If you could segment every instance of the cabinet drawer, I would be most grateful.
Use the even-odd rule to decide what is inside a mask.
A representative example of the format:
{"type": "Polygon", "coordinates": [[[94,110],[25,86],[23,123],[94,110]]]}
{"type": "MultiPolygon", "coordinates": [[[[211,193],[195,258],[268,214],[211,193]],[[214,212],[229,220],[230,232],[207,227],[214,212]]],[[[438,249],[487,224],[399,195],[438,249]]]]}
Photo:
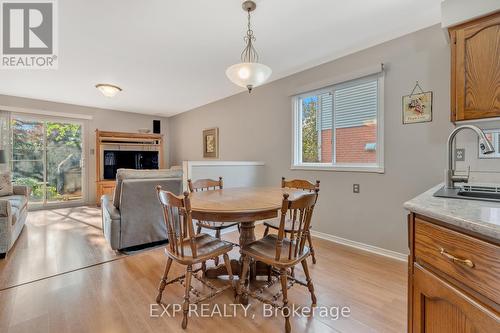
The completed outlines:
{"type": "Polygon", "coordinates": [[[427,222],[415,217],[415,256],[417,261],[420,260],[430,265],[500,305],[500,247],[469,236],[427,222]]]}

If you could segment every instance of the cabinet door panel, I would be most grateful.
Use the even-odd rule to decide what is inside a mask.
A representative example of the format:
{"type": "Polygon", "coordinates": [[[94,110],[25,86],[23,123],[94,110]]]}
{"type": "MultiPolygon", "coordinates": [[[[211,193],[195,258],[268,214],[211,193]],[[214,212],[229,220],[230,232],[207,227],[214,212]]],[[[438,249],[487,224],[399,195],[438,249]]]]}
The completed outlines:
{"type": "Polygon", "coordinates": [[[490,309],[479,303],[417,264],[415,264],[414,270],[413,301],[413,332],[416,333],[424,332],[429,333],[453,333],[500,332],[500,317],[490,309]]]}
{"type": "Polygon", "coordinates": [[[463,120],[493,117],[500,117],[500,13],[468,24],[464,27],[458,28],[451,33],[455,43],[452,47],[452,70],[452,82],[455,90],[452,94],[452,107],[456,109],[456,120],[463,120]]]}

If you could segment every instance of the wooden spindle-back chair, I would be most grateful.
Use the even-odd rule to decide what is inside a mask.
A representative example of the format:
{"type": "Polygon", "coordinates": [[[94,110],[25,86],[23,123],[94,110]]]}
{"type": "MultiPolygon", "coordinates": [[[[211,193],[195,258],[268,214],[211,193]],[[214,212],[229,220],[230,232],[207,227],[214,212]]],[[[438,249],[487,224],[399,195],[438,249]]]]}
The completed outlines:
{"type": "MultiPolygon", "coordinates": [[[[164,273],[161,279],[156,300],[157,304],[161,302],[163,292],[167,284],[179,281],[185,279],[185,292],[183,306],[183,316],[182,327],[187,328],[188,312],[190,301],[190,293],[194,288],[191,287],[191,280],[193,273],[197,279],[196,273],[199,269],[193,272],[193,265],[204,262],[208,259],[222,255],[224,259],[231,284],[233,283],[233,277],[229,258],[227,253],[233,248],[232,244],[222,241],[207,234],[195,234],[191,214],[190,193],[184,192],[183,196],[177,196],[170,192],[161,190],[161,186],[157,186],[158,198],[162,206],[165,224],[169,243],[166,248],[167,261],[164,273]],[[186,274],[182,276],[167,282],[167,277],[173,261],[186,266],[186,274]]],[[[215,296],[228,287],[219,289],[207,284],[211,289],[216,291],[206,297],[200,298],[194,303],[198,303],[204,300],[215,296]]]]}
{"type": "MultiPolygon", "coordinates": [[[[287,181],[284,176],[282,177],[281,186],[283,188],[287,188],[300,189],[306,191],[312,192],[320,188],[320,181],[316,180],[315,184],[312,183],[306,180],[296,179],[287,181]]],[[[269,233],[269,229],[279,230],[280,225],[279,221],[274,220],[263,222],[266,228],[264,232],[264,237],[269,233]]],[[[309,232],[307,238],[311,254],[313,264],[316,264],[316,260],[315,253],[310,233],[309,232]]],[[[288,221],[285,226],[285,236],[290,233],[291,234],[295,232],[292,224],[288,221]]]]}
{"type": "MultiPolygon", "coordinates": [[[[188,178],[188,188],[191,193],[196,192],[208,191],[212,190],[223,189],[223,177],[219,177],[219,180],[205,179],[201,179],[194,181],[188,178]]],[[[201,221],[197,221],[197,233],[201,233],[203,228],[215,231],[215,237],[221,240],[221,231],[228,228],[235,226],[237,227],[238,231],[240,231],[239,223],[223,222],[201,221]]],[[[215,258],[214,257],[215,265],[218,265],[219,261],[219,257],[215,258]]]]}
{"type": "Polygon", "coordinates": [[[283,310],[285,317],[285,326],[286,332],[290,332],[289,311],[287,293],[289,287],[288,278],[300,284],[308,287],[311,296],[312,306],[316,305],[316,298],[312,281],[309,272],[306,259],[311,254],[310,249],[306,245],[311,227],[312,217],[315,205],[317,201],[319,189],[315,188],[313,193],[303,195],[293,200],[289,200],[289,195],[285,193],[283,197],[278,234],[273,234],[267,235],[263,238],[242,247],[241,252],[243,256],[243,265],[241,277],[238,289],[238,295],[244,298],[248,295],[256,298],[261,301],[283,310]],[[277,298],[277,294],[270,300],[264,298],[260,292],[255,293],[249,290],[245,285],[245,279],[248,272],[251,259],[255,261],[260,261],[279,270],[279,278],[281,282],[281,292],[283,300],[283,305],[278,304],[273,300],[277,298]],[[306,282],[302,282],[292,276],[288,276],[288,269],[292,268],[300,262],[306,277],[306,282]],[[285,235],[285,225],[290,222],[294,231],[288,239],[285,235]]]}

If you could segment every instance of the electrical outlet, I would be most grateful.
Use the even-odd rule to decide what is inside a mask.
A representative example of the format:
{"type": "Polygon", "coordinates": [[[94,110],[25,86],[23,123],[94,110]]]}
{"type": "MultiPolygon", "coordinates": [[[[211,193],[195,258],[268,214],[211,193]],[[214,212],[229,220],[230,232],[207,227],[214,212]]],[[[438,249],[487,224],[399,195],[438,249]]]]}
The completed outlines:
{"type": "Polygon", "coordinates": [[[353,193],[360,193],[360,185],[358,184],[353,184],[353,193]]]}
{"type": "Polygon", "coordinates": [[[456,149],[455,150],[455,160],[458,161],[465,161],[465,149],[463,148],[458,148],[456,149]]]}

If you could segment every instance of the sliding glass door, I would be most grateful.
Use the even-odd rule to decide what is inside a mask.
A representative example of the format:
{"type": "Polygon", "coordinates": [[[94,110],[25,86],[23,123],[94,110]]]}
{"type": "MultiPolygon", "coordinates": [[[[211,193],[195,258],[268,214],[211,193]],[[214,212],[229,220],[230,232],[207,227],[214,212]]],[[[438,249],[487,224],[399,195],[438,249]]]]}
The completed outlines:
{"type": "Polygon", "coordinates": [[[84,173],[83,136],[83,124],[75,122],[52,120],[45,120],[35,119],[23,116],[12,115],[11,121],[12,147],[11,167],[14,183],[28,185],[32,188],[30,200],[31,205],[45,206],[53,204],[83,201],[84,197],[83,177],[84,173]]]}

